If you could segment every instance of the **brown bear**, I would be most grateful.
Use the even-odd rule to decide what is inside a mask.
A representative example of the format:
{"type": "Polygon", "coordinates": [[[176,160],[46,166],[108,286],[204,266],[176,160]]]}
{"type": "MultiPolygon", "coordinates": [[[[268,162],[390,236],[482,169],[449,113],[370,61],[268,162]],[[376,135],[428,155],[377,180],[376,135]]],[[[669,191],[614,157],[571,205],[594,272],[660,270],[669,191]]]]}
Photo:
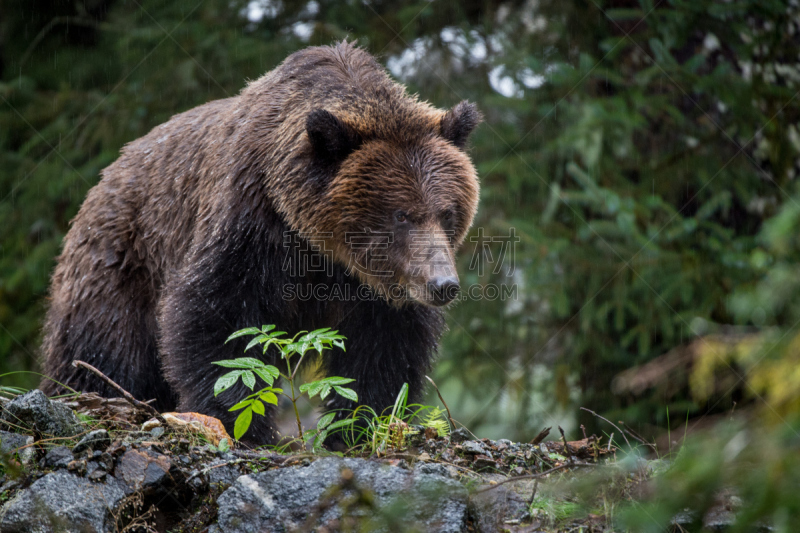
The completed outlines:
{"type": "MultiPolygon", "coordinates": [[[[344,41],[334,46],[309,48],[290,55],[281,65],[246,87],[238,96],[211,102],[178,115],[127,146],[88,195],[68,232],[53,276],[43,349],[45,374],[76,389],[112,396],[116,393],[96,377],[71,365],[76,358],[94,365],[140,400],[154,399],[158,409],[195,411],[219,417],[230,431],[236,415],[227,408],[246,393],[242,385],[215,398],[212,385],[226,369],[210,363],[242,356],[247,339],[224,343],[229,334],[244,327],[272,324],[290,333],[330,326],[346,336],[346,350],[326,351],[322,363],[327,374],[352,378],[361,403],[382,412],[406,382],[413,396],[420,391],[444,326],[442,310],[459,289],[453,258],[476,213],[479,189],[475,169],[462,148],[481,117],[473,105],[464,101],[445,113],[407,94],[366,51],[344,41]]],[[[254,420],[246,440],[265,444],[277,439],[270,415],[254,420]]],[[[350,402],[339,396],[327,402],[327,409],[353,408],[350,402]]],[[[41,386],[49,395],[63,390],[46,379],[41,386]]]]}

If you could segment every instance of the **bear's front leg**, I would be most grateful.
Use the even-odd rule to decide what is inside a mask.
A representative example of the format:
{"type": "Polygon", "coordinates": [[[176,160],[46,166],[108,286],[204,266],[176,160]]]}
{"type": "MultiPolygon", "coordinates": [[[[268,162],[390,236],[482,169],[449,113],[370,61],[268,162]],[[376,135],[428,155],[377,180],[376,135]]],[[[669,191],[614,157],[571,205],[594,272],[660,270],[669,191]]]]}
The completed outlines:
{"type": "MultiPolygon", "coordinates": [[[[238,412],[229,412],[229,408],[253,392],[240,382],[215,398],[213,388],[218,378],[232,370],[211,363],[216,361],[241,357],[263,358],[257,348],[244,353],[244,348],[251,339],[247,337],[235,339],[226,344],[226,339],[237,330],[263,324],[276,324],[281,328],[290,328],[279,293],[281,269],[265,264],[265,258],[277,257],[278,248],[248,232],[229,233],[220,231],[218,239],[206,241],[191,252],[182,270],[171,277],[162,296],[159,317],[162,359],[167,380],[179,396],[178,410],[199,412],[220,419],[231,436],[238,412]]],[[[280,436],[273,429],[274,408],[267,406],[266,416],[254,416],[251,426],[241,441],[253,445],[276,443],[280,436]]],[[[259,379],[255,387],[261,388],[267,384],[259,379]]]]}
{"type": "MultiPolygon", "coordinates": [[[[370,407],[379,415],[392,406],[404,382],[409,385],[409,403],[419,400],[424,384],[424,378],[435,355],[439,339],[444,329],[444,318],[441,310],[414,303],[409,303],[400,308],[392,307],[381,299],[373,301],[361,300],[354,302],[345,311],[345,317],[336,329],[346,337],[344,352],[338,348],[325,352],[323,361],[327,376],[351,377],[356,381],[347,385],[358,393],[358,404],[370,407]]],[[[337,419],[345,417],[358,405],[332,392],[325,404],[326,411],[338,411],[337,419]]],[[[333,435],[325,443],[337,448],[341,443],[341,436],[333,435]]]]}

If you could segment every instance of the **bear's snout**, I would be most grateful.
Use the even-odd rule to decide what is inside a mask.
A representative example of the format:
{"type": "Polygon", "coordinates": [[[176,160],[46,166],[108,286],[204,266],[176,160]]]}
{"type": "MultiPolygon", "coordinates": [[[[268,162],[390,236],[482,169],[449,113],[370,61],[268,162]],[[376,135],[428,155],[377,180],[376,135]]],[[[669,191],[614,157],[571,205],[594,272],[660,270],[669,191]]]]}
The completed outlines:
{"type": "Polygon", "coordinates": [[[439,276],[427,282],[427,287],[429,296],[432,303],[437,306],[442,306],[448,304],[456,298],[460,289],[458,278],[454,276],[439,276]]]}

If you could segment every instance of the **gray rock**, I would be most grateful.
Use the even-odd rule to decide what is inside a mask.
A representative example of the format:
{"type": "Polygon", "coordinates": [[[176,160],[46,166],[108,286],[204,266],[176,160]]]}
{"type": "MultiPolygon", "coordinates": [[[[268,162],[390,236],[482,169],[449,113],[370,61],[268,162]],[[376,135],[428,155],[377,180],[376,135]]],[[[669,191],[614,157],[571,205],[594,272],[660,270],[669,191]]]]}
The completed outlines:
{"type": "Polygon", "coordinates": [[[73,436],[81,432],[81,426],[79,420],[70,408],[58,402],[49,400],[40,390],[33,390],[15,398],[4,406],[0,414],[0,418],[7,422],[48,436],[65,437],[73,436]]]}
{"type": "Polygon", "coordinates": [[[172,465],[170,460],[167,456],[156,453],[150,450],[142,451],[131,449],[124,453],[119,460],[115,470],[115,477],[122,482],[127,492],[133,492],[141,490],[148,494],[158,490],[166,483],[172,481],[169,474],[172,465]]]}
{"type": "Polygon", "coordinates": [[[503,451],[508,449],[511,448],[513,449],[513,442],[507,439],[499,439],[496,443],[496,444],[498,451],[503,451]]]}
{"type": "Polygon", "coordinates": [[[17,454],[21,463],[26,464],[30,462],[34,454],[34,450],[31,445],[34,441],[32,436],[2,431],[0,431],[0,453],[5,454],[17,454]]]}
{"type": "Polygon", "coordinates": [[[457,479],[458,475],[456,470],[446,465],[438,463],[434,463],[416,462],[414,469],[418,474],[427,474],[435,476],[439,476],[445,478],[452,478],[457,479]]]}
{"type": "Polygon", "coordinates": [[[206,473],[206,479],[209,484],[216,484],[233,485],[241,473],[234,465],[225,464],[226,461],[220,460],[215,460],[208,464],[208,470],[206,473]]]}
{"type": "Polygon", "coordinates": [[[469,506],[469,511],[476,529],[479,533],[490,533],[504,530],[506,521],[518,520],[527,512],[528,504],[513,489],[511,485],[501,485],[488,491],[475,493],[470,497],[469,506]]]}
{"type": "Polygon", "coordinates": [[[49,450],[44,459],[44,466],[46,467],[58,469],[59,468],[66,468],[73,459],[73,455],[70,449],[64,446],[59,446],[49,450]]]}
{"type": "Polygon", "coordinates": [[[491,458],[491,453],[487,451],[487,450],[483,444],[477,441],[466,441],[461,444],[463,449],[464,453],[468,454],[485,455],[491,458]]]}
{"type": "Polygon", "coordinates": [[[450,443],[458,443],[463,442],[470,439],[470,435],[465,428],[458,428],[450,433],[450,443]]]}
{"type": "Polygon", "coordinates": [[[109,446],[111,441],[108,433],[106,429],[99,429],[90,432],[83,437],[72,449],[73,454],[78,454],[88,449],[95,450],[103,450],[109,446]]]}
{"type": "Polygon", "coordinates": [[[93,481],[101,481],[107,476],[107,472],[102,468],[98,467],[91,471],[87,476],[87,478],[93,481]]]}
{"type": "MultiPolygon", "coordinates": [[[[294,527],[302,527],[310,515],[318,513],[315,526],[334,523],[341,518],[342,511],[338,504],[323,507],[318,505],[328,489],[342,483],[342,469],[352,470],[354,485],[373,494],[378,508],[373,517],[378,523],[402,520],[409,526],[416,520],[423,531],[454,532],[465,530],[466,524],[467,490],[450,477],[449,471],[436,465],[420,465],[412,471],[363,459],[328,457],[313,462],[310,466],[279,469],[251,475],[240,476],[232,487],[225,491],[218,500],[218,529],[227,532],[282,532],[294,527]]],[[[363,516],[366,510],[360,509],[349,514],[363,516]]],[[[375,525],[369,530],[378,531],[385,528],[375,525]]]]}
{"type": "Polygon", "coordinates": [[[489,457],[483,455],[479,455],[475,457],[473,463],[473,467],[477,470],[493,469],[497,467],[497,462],[489,457]]]}
{"type": "Polygon", "coordinates": [[[0,532],[14,532],[47,533],[55,531],[72,532],[111,532],[117,529],[111,511],[125,495],[120,483],[112,478],[104,483],[94,483],[86,479],[75,476],[65,471],[59,471],[46,475],[35,482],[28,488],[21,491],[0,509],[0,532]]]}

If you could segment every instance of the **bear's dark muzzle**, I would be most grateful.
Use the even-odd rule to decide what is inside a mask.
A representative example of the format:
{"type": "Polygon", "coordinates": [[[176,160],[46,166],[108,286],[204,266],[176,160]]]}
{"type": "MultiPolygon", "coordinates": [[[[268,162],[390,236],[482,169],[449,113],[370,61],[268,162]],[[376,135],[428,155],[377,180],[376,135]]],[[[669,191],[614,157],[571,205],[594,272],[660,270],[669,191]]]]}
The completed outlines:
{"type": "Polygon", "coordinates": [[[427,282],[428,294],[431,301],[434,305],[441,306],[448,304],[456,298],[460,289],[458,278],[454,276],[444,276],[435,278],[427,282]]]}

